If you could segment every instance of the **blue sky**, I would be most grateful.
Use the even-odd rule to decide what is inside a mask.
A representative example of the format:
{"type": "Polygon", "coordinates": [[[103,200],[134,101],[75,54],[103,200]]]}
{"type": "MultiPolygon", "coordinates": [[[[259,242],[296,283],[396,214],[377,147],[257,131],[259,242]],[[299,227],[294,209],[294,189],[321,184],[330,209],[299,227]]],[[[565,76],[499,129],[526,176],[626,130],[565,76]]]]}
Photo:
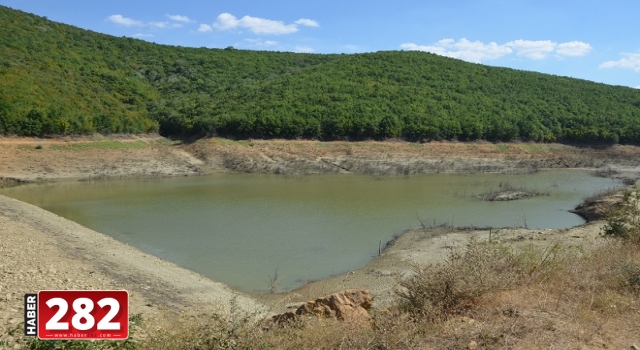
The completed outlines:
{"type": "Polygon", "coordinates": [[[135,37],[156,43],[195,47],[223,48],[231,45],[240,49],[323,53],[353,53],[386,50],[423,50],[472,62],[574,77],[610,84],[640,88],[640,0],[492,0],[482,1],[460,0],[435,1],[401,0],[323,0],[221,1],[209,0],[155,1],[133,0],[0,0],[0,4],[49,18],[53,20],[111,35],[135,37]]]}

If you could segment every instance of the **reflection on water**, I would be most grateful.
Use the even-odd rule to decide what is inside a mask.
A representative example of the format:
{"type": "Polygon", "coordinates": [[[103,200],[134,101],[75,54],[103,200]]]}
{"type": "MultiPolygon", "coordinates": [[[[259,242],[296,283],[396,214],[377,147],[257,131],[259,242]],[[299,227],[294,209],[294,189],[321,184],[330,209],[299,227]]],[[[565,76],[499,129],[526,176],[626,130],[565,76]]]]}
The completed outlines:
{"type": "Polygon", "coordinates": [[[386,242],[405,229],[418,227],[420,223],[416,218],[430,224],[452,223],[457,226],[471,226],[518,227],[526,225],[530,228],[565,228],[584,223],[581,218],[568,212],[586,196],[619,185],[617,181],[595,177],[583,171],[547,171],[534,174],[520,175],[475,174],[471,175],[434,175],[380,178],[344,175],[293,176],[223,174],[199,177],[141,180],[128,180],[31,185],[5,189],[1,193],[39,206],[150,253],[191,269],[245,291],[266,291],[270,275],[278,268],[279,288],[290,289],[312,280],[358,268],[377,254],[379,241],[386,242]],[[550,195],[510,202],[481,202],[474,195],[503,188],[507,185],[545,192],[550,195]]]}

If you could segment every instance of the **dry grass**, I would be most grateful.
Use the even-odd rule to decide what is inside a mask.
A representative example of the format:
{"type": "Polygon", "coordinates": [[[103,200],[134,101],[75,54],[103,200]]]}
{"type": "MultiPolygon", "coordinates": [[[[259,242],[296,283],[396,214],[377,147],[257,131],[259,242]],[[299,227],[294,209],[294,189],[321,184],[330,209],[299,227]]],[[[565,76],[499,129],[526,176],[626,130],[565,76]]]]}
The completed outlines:
{"type": "Polygon", "coordinates": [[[464,314],[466,310],[472,309],[477,302],[478,298],[490,291],[504,290],[518,282],[522,275],[517,257],[502,246],[490,244],[480,244],[472,238],[464,251],[452,251],[448,259],[442,263],[424,267],[414,266],[414,276],[398,282],[400,287],[397,293],[401,299],[399,305],[400,309],[409,313],[420,319],[434,322],[445,320],[453,315],[464,314]]]}
{"type": "MultiPolygon", "coordinates": [[[[640,343],[640,245],[633,242],[603,237],[601,244],[589,251],[556,244],[540,248],[532,244],[520,249],[493,242],[480,242],[471,238],[464,249],[452,251],[447,260],[439,264],[415,268],[415,275],[399,281],[397,303],[388,309],[371,310],[371,321],[351,323],[325,318],[309,317],[275,330],[263,331],[261,320],[250,314],[244,314],[234,308],[228,317],[219,314],[183,316],[176,320],[144,324],[133,341],[120,348],[135,349],[463,349],[474,343],[481,349],[562,349],[629,348],[640,343]]],[[[81,349],[110,348],[79,342],[77,346],[68,343],[55,346],[32,341],[22,347],[28,349],[81,349]]]]}
{"type": "MultiPolygon", "coordinates": [[[[176,321],[172,320],[163,327],[152,324],[145,325],[138,338],[124,346],[113,345],[117,348],[138,349],[465,349],[473,342],[481,349],[526,349],[553,348],[557,349],[626,348],[640,343],[640,250],[638,246],[611,239],[592,251],[586,252],[555,245],[539,251],[532,247],[516,251],[495,243],[481,243],[471,240],[464,251],[455,252],[443,263],[426,267],[416,267],[414,276],[400,282],[398,304],[388,309],[374,311],[370,322],[347,323],[325,318],[310,317],[276,330],[265,331],[254,315],[232,312],[230,316],[212,315],[183,316],[176,321]]],[[[45,342],[29,341],[23,349],[100,349],[109,348],[84,342],[51,344],[45,342]]]]}
{"type": "Polygon", "coordinates": [[[517,251],[496,243],[478,242],[471,239],[464,250],[453,252],[444,263],[425,267],[416,267],[414,276],[399,282],[398,303],[389,309],[373,311],[371,321],[363,323],[346,323],[330,319],[310,317],[280,329],[263,331],[259,322],[247,315],[224,318],[217,315],[183,319],[169,331],[158,330],[139,343],[139,348],[226,349],[462,349],[474,342],[481,348],[491,349],[582,348],[629,348],[634,344],[640,344],[640,246],[604,237],[602,244],[591,252],[555,245],[540,250],[532,246],[517,251]]]}
{"type": "MultiPolygon", "coordinates": [[[[416,267],[414,275],[399,282],[397,303],[389,309],[372,311],[370,322],[348,323],[326,318],[309,317],[275,330],[265,331],[256,316],[235,311],[228,316],[214,315],[183,316],[177,321],[171,320],[162,327],[157,324],[145,324],[137,339],[124,348],[137,349],[463,349],[474,343],[481,349],[536,349],[545,348],[562,349],[629,348],[634,344],[640,344],[640,246],[626,241],[603,238],[602,244],[590,251],[554,244],[540,250],[533,245],[518,250],[497,243],[481,242],[471,239],[465,249],[452,252],[448,259],[442,263],[425,267],[416,267]]],[[[85,345],[58,347],[24,345],[28,349],[78,348],[92,349],[85,345]]]]}

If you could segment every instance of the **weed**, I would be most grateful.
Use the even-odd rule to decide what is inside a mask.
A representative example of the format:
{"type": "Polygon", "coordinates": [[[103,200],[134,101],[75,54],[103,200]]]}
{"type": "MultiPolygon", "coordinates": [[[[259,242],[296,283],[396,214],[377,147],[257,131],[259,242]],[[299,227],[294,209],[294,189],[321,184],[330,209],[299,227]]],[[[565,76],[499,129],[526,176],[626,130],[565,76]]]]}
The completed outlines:
{"type": "Polygon", "coordinates": [[[269,278],[268,289],[271,294],[274,294],[277,290],[278,282],[278,268],[276,268],[273,276],[269,276],[269,278]]]}
{"type": "Polygon", "coordinates": [[[160,330],[149,336],[140,348],[144,349],[256,349],[265,348],[264,341],[264,335],[255,314],[247,313],[240,311],[235,298],[231,300],[229,315],[216,313],[186,316],[173,322],[170,330],[160,330]]]}
{"type": "Polygon", "coordinates": [[[504,152],[508,151],[509,149],[507,145],[499,144],[495,144],[495,146],[499,151],[504,152]]]}
{"type": "Polygon", "coordinates": [[[463,252],[453,250],[445,262],[425,267],[414,266],[415,276],[399,282],[401,288],[396,292],[402,300],[402,308],[412,313],[433,321],[447,318],[473,306],[478,298],[486,292],[507,289],[521,278],[517,263],[516,256],[501,245],[481,243],[472,238],[463,252]]]}
{"type": "Polygon", "coordinates": [[[603,228],[603,234],[607,236],[615,237],[634,241],[640,244],[640,188],[634,185],[631,189],[625,190],[622,201],[616,204],[615,208],[610,212],[606,219],[607,223],[603,228]]]}
{"type": "MultiPolygon", "coordinates": [[[[29,337],[31,338],[24,337],[19,341],[20,349],[31,350],[92,350],[115,349],[132,350],[138,348],[139,342],[135,340],[134,336],[138,328],[142,322],[142,318],[141,314],[137,314],[129,316],[129,339],[122,341],[89,341],[67,340],[41,340],[37,338],[29,337]]],[[[23,329],[21,324],[8,332],[8,336],[14,336],[23,329]]],[[[7,346],[10,344],[0,342],[0,345],[7,346]]]]}

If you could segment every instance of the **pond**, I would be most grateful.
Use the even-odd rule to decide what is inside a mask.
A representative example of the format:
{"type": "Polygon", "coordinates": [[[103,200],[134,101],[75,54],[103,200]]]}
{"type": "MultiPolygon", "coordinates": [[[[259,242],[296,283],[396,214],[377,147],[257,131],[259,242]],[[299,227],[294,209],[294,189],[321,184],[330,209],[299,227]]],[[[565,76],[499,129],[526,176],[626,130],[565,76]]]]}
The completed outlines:
{"type": "Polygon", "coordinates": [[[533,228],[566,228],[584,223],[580,216],[567,212],[589,195],[621,185],[618,181],[596,177],[585,171],[564,170],[518,175],[477,174],[467,175],[431,175],[381,178],[349,175],[326,175],[291,177],[249,174],[219,174],[207,176],[141,180],[119,180],[28,185],[4,189],[0,193],[41,207],[152,254],[244,291],[266,293],[270,277],[278,269],[279,291],[295,288],[308,281],[327,277],[361,267],[377,254],[380,242],[384,244],[407,229],[420,227],[420,220],[426,224],[452,224],[458,226],[526,227],[533,228]],[[489,202],[478,200],[475,195],[509,186],[541,192],[546,195],[509,202],[489,202]]]}

